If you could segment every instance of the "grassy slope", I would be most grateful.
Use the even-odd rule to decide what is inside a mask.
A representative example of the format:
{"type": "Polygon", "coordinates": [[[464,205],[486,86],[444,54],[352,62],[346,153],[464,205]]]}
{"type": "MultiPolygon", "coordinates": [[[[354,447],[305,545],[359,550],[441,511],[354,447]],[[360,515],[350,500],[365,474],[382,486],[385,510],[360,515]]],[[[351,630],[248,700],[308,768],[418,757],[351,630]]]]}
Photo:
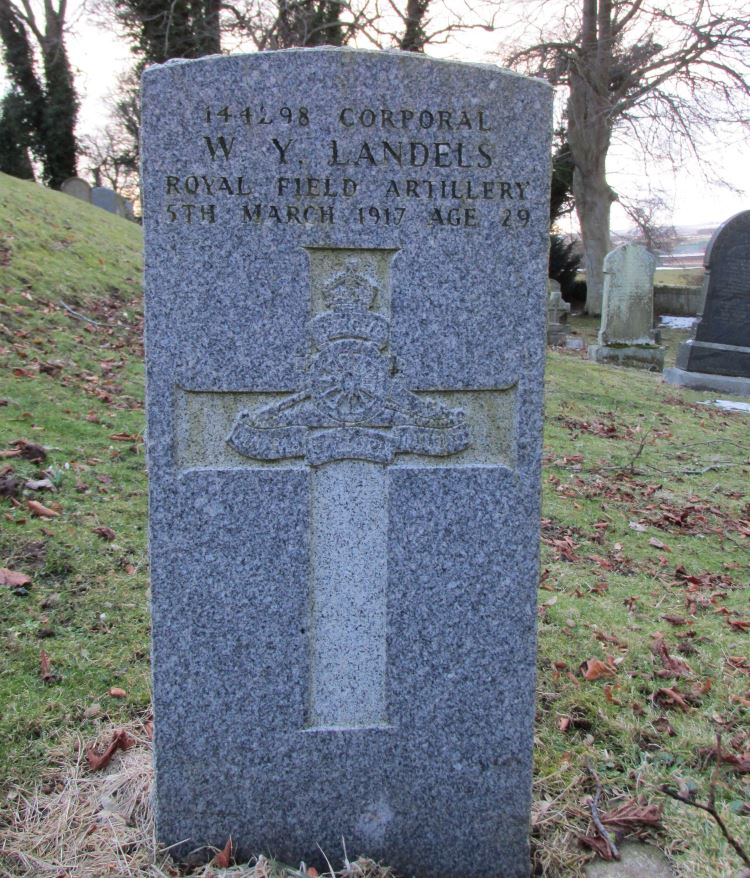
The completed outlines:
{"type": "MultiPolygon", "coordinates": [[[[721,730],[725,748],[739,752],[746,747],[750,712],[739,699],[750,698],[750,675],[733,667],[728,657],[747,655],[750,634],[729,623],[750,618],[746,537],[741,520],[750,518],[746,418],[695,405],[704,395],[667,388],[657,376],[593,365],[576,354],[551,353],[548,367],[547,408],[537,745],[536,856],[546,876],[576,875],[582,858],[574,836],[587,833],[588,757],[601,776],[606,800],[637,793],[666,806],[665,828],[654,840],[674,857],[680,875],[702,878],[730,875],[738,864],[707,816],[661,797],[657,787],[664,781],[694,785],[704,798],[712,769],[699,754],[721,730]],[[690,674],[684,678],[657,677],[662,665],[650,649],[656,631],[664,634],[670,653],[690,663],[690,674]],[[582,661],[609,656],[617,669],[611,677],[587,682],[578,670],[582,661]],[[686,711],[657,703],[656,690],[673,686],[690,699],[686,711]],[[697,580],[690,585],[674,573],[679,565],[697,580]],[[684,617],[685,624],[674,626],[663,616],[684,617]]],[[[39,776],[50,742],[75,730],[88,738],[99,721],[83,714],[93,703],[116,721],[149,705],[145,481],[141,442],[140,229],[66,197],[0,176],[0,257],[4,335],[0,357],[0,396],[9,402],[1,411],[0,450],[21,437],[48,447],[49,459],[41,466],[15,458],[4,461],[24,477],[37,477],[47,466],[59,490],[39,497],[27,490],[5,505],[0,525],[0,564],[34,577],[28,597],[0,587],[3,649],[0,667],[0,761],[8,765],[3,782],[30,783],[39,776]],[[51,520],[33,518],[26,504],[29,498],[60,505],[60,516],[51,520]],[[60,682],[44,684],[39,677],[39,649],[47,650],[60,682]],[[74,318],[56,304],[60,299],[105,326],[97,327],[74,318]],[[103,541],[92,530],[99,525],[114,529],[115,541],[103,541]],[[107,696],[112,685],[128,691],[125,701],[107,696]],[[131,442],[112,439],[117,433],[135,437],[131,442]]],[[[750,818],[732,815],[750,796],[747,778],[725,770],[717,797],[735,835],[746,836],[750,818]]]]}
{"type": "Polygon", "coordinates": [[[39,771],[49,743],[65,729],[81,728],[84,711],[99,702],[103,714],[118,718],[148,704],[148,624],[144,526],[146,509],[142,442],[141,286],[141,228],[69,197],[0,174],[0,398],[8,403],[0,411],[0,450],[21,438],[48,448],[48,460],[40,465],[15,458],[0,461],[21,477],[36,478],[48,467],[57,491],[23,492],[13,501],[4,499],[0,530],[0,565],[32,575],[29,597],[0,586],[0,705],[0,758],[9,778],[27,781],[39,771]],[[47,686],[39,680],[40,649],[46,650],[62,682],[47,686]],[[26,505],[28,498],[60,507],[60,517],[49,520],[33,517],[26,505]],[[99,525],[113,528],[116,540],[108,543],[92,531],[99,525]],[[60,300],[104,327],[74,318],[59,305],[60,300]],[[125,705],[106,695],[113,685],[129,692],[125,705]],[[137,436],[133,443],[111,440],[118,432],[137,436]]]}

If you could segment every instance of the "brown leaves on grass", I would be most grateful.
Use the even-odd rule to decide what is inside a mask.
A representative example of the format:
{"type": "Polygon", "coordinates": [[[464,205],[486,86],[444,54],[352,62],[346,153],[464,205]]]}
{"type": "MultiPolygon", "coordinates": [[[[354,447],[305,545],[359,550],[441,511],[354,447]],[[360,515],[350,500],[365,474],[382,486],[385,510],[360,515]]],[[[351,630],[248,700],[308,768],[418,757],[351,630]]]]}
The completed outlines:
{"type": "Polygon", "coordinates": [[[211,865],[217,868],[229,868],[232,864],[233,845],[231,835],[227,841],[223,849],[217,853],[211,861],[211,865]]]}
{"type": "Polygon", "coordinates": [[[583,677],[590,682],[595,681],[603,677],[611,677],[615,676],[617,672],[617,668],[612,658],[608,656],[606,662],[600,660],[595,658],[588,659],[581,664],[579,669],[583,677]]]}
{"type": "Polygon", "coordinates": [[[685,711],[689,710],[689,705],[683,696],[679,692],[675,686],[671,688],[661,688],[653,695],[653,699],[659,706],[669,708],[677,708],[685,711]]]}
{"type": "Polygon", "coordinates": [[[650,829],[660,829],[662,824],[662,808],[658,805],[650,804],[635,798],[629,799],[618,806],[604,813],[599,813],[596,804],[597,795],[592,802],[592,820],[595,833],[579,836],[579,843],[591,849],[602,859],[609,861],[619,858],[619,852],[615,840],[618,844],[626,837],[640,838],[650,829]]]}
{"type": "Polygon", "coordinates": [[[93,528],[93,533],[94,533],[101,538],[106,541],[114,541],[116,537],[115,531],[111,528],[104,526],[100,526],[93,528]]]}
{"type": "Polygon", "coordinates": [[[750,659],[745,656],[729,656],[726,660],[726,664],[731,668],[742,672],[746,674],[750,675],[750,659]]]}
{"type": "Polygon", "coordinates": [[[651,649],[654,654],[662,662],[662,668],[656,672],[657,676],[662,677],[671,677],[690,676],[692,673],[690,666],[682,659],[671,656],[663,637],[660,633],[656,633],[652,641],[651,649]]]}
{"type": "Polygon", "coordinates": [[[58,682],[62,679],[60,675],[52,671],[50,657],[43,648],[40,652],[40,679],[46,684],[50,684],[58,682]]]}
{"type": "Polygon", "coordinates": [[[28,500],[27,505],[32,514],[37,517],[50,519],[49,518],[59,517],[60,512],[44,505],[38,501],[34,500],[28,500]]]}
{"type": "Polygon", "coordinates": [[[112,740],[103,753],[97,754],[92,746],[86,750],[86,756],[89,767],[92,771],[97,771],[102,769],[108,765],[115,753],[119,750],[125,751],[134,745],[135,741],[123,730],[118,730],[113,735],[112,740]]]}
{"type": "Polygon", "coordinates": [[[636,799],[630,799],[621,805],[601,815],[601,819],[604,824],[617,830],[623,830],[627,832],[640,830],[647,827],[659,828],[662,820],[662,808],[658,805],[645,803],[636,799]]]}
{"type": "Polygon", "coordinates": [[[5,568],[0,568],[0,584],[14,588],[22,587],[31,583],[31,577],[25,574],[5,568]]]}
{"type": "Polygon", "coordinates": [[[560,416],[556,418],[565,428],[576,434],[584,433],[608,439],[633,439],[639,432],[639,428],[617,423],[614,414],[605,414],[602,420],[596,420],[591,422],[570,417],[560,416]]]}
{"type": "Polygon", "coordinates": [[[687,711],[692,706],[700,704],[701,698],[712,689],[712,680],[708,677],[705,681],[693,684],[689,692],[680,691],[677,686],[661,688],[656,691],[652,697],[653,702],[663,708],[669,708],[687,711]]]}
{"type": "Polygon", "coordinates": [[[722,747],[718,741],[713,747],[700,748],[698,752],[708,762],[714,762],[731,766],[735,772],[745,774],[750,773],[750,739],[740,735],[736,739],[731,742],[734,749],[739,749],[744,743],[745,749],[738,752],[729,752],[722,747]]]}
{"type": "Polygon", "coordinates": [[[11,443],[13,448],[0,451],[0,458],[10,458],[19,457],[37,463],[44,461],[47,457],[46,450],[41,446],[23,439],[11,443]]]}

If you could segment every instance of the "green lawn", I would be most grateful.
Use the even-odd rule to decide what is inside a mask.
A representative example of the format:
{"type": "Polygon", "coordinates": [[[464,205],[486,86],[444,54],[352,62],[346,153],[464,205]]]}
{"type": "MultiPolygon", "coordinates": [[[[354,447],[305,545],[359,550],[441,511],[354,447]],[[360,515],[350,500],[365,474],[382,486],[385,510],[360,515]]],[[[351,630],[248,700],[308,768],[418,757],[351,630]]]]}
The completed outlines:
{"type": "MultiPolygon", "coordinates": [[[[709,754],[719,732],[728,758],[717,778],[717,802],[730,830],[746,844],[750,831],[750,764],[749,570],[750,492],[747,415],[722,412],[700,404],[711,395],[681,391],[644,372],[594,365],[575,352],[551,352],[547,371],[543,529],[534,843],[537,866],[548,877],[577,875],[584,855],[576,838],[590,833],[587,800],[593,789],[587,760],[602,779],[602,812],[636,795],[665,809],[661,827],[647,836],[673,858],[678,876],[721,878],[738,873],[741,865],[707,814],[666,798],[658,788],[666,781],[705,798],[714,767],[709,754]]],[[[59,194],[0,176],[0,249],[2,336],[0,347],[0,463],[3,516],[0,520],[0,566],[31,578],[25,587],[0,586],[0,756],[2,789],[34,786],[48,765],[50,748],[76,734],[90,738],[107,718],[120,723],[149,707],[148,573],[145,548],[146,488],[143,453],[140,228],[59,194]],[[20,448],[34,458],[34,445],[44,446],[47,458],[39,462],[11,455],[20,448]],[[33,490],[27,482],[48,478],[54,489],[33,490]],[[50,673],[42,679],[40,652],[49,655],[50,673]],[[37,518],[34,501],[59,514],[37,518]],[[111,697],[112,686],[126,691],[126,698],[111,697]]],[[[586,337],[595,335],[596,321],[581,319],[572,324],[586,337]]],[[[667,341],[672,351],[685,333],[672,333],[667,341]]]]}

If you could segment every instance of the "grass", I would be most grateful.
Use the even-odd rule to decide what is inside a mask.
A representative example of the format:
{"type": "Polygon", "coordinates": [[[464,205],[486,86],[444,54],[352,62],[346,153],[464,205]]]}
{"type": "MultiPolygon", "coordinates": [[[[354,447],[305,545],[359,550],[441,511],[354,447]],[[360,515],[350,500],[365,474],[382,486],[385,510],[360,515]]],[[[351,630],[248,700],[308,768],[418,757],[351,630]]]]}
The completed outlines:
{"type": "Polygon", "coordinates": [[[67,728],[84,728],[93,712],[119,721],[149,704],[147,572],[145,552],[146,492],[142,443],[143,395],[140,228],[75,199],[0,175],[0,256],[2,335],[0,362],[0,449],[11,450],[13,441],[24,439],[47,449],[47,459],[38,464],[18,457],[0,461],[5,498],[0,528],[0,566],[25,572],[33,582],[19,593],[0,585],[0,613],[3,660],[0,664],[0,763],[7,767],[3,781],[27,784],[37,777],[50,747],[67,728]],[[60,683],[44,685],[39,674],[41,649],[49,655],[60,683]],[[35,500],[60,513],[54,518],[35,518],[27,501],[35,500]],[[55,490],[32,491],[23,487],[26,480],[48,477],[55,490]],[[97,527],[112,527],[115,539],[107,542],[93,530],[97,527]],[[124,703],[107,695],[112,686],[129,692],[124,703]],[[72,316],[61,302],[99,325],[72,316]],[[113,440],[116,435],[135,437],[130,441],[113,440]]]}
{"type": "Polygon", "coordinates": [[[702,267],[697,268],[671,269],[656,268],[654,280],[655,285],[694,287],[700,287],[703,281],[704,271],[702,267]]]}
{"type": "MultiPolygon", "coordinates": [[[[587,855],[577,838],[591,834],[588,799],[594,789],[589,764],[602,782],[601,812],[637,796],[664,809],[660,828],[645,834],[672,858],[678,877],[721,878],[738,873],[741,864],[707,814],[664,796],[659,787],[668,782],[705,800],[716,767],[709,757],[718,732],[727,756],[750,754],[750,664],[744,665],[750,634],[741,623],[750,620],[747,538],[750,531],[748,417],[701,405],[710,395],[671,388],[649,373],[594,365],[575,352],[550,352],[547,370],[542,575],[540,598],[538,714],[533,845],[537,872],[550,878],[579,875],[587,855]],[[662,642],[668,655],[689,665],[666,667],[662,642]]],[[[0,565],[31,577],[26,587],[0,586],[0,763],[6,767],[0,782],[13,832],[39,825],[12,814],[20,789],[30,790],[44,778],[51,796],[76,765],[76,738],[90,739],[143,715],[149,708],[148,575],[145,546],[146,486],[141,435],[143,427],[139,228],[62,195],[0,176],[0,249],[2,336],[0,348],[0,450],[15,452],[21,439],[47,449],[41,463],[13,455],[0,461],[3,516],[0,520],[0,565]],[[39,519],[28,501],[38,501],[59,515],[39,519]],[[26,482],[47,478],[55,490],[32,490],[26,482]],[[45,681],[39,659],[42,649],[52,663],[45,681]]],[[[750,782],[740,763],[722,765],[716,780],[716,803],[734,836],[745,841],[750,833],[750,782]]],[[[582,318],[572,325],[587,338],[595,335],[596,322],[582,318]]],[[[40,874],[2,860],[9,875],[40,874]]],[[[667,341],[670,351],[686,333],[672,331],[667,341]]]]}

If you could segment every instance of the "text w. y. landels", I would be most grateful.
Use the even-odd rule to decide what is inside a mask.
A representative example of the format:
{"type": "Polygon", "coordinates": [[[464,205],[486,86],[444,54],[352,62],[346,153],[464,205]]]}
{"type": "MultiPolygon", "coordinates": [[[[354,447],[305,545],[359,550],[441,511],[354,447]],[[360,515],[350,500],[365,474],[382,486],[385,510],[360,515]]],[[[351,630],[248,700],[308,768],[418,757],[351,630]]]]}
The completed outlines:
{"type": "Polygon", "coordinates": [[[309,150],[310,139],[316,137],[316,121],[307,106],[255,107],[227,106],[206,107],[201,116],[207,132],[202,138],[208,158],[217,165],[217,174],[167,174],[164,179],[165,209],[172,222],[225,222],[293,224],[324,224],[347,223],[397,225],[410,222],[477,228],[490,211],[503,228],[525,227],[531,219],[526,199],[529,181],[504,178],[490,138],[495,124],[486,110],[467,109],[344,108],[334,114],[341,133],[327,142],[327,168],[343,170],[344,175],[294,175],[309,150]],[[278,164],[278,175],[271,181],[254,179],[252,174],[229,176],[219,174],[221,163],[250,148],[266,150],[270,144],[278,164]],[[361,193],[364,184],[373,204],[349,206],[346,201],[361,193]],[[374,167],[383,170],[375,186],[356,172],[374,167]],[[435,170],[456,172],[453,178],[429,176],[435,170]],[[462,137],[468,132],[480,135],[468,144],[462,137]],[[247,136],[261,132],[259,139],[247,136]]]}

